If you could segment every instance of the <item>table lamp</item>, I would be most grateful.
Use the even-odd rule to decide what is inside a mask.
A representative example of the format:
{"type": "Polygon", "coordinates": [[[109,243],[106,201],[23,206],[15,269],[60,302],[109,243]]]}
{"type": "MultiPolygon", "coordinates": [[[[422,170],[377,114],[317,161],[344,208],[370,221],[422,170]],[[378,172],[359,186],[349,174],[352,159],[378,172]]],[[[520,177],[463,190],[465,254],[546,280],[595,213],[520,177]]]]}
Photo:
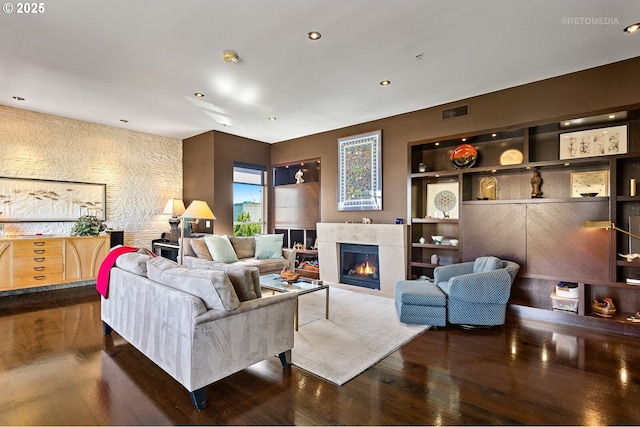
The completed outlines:
{"type": "Polygon", "coordinates": [[[200,219],[211,220],[216,220],[216,218],[206,202],[201,200],[194,200],[182,214],[181,238],[179,243],[180,249],[180,264],[183,265],[183,251],[182,246],[184,238],[185,223],[198,223],[200,219]]]}
{"type": "Polygon", "coordinates": [[[180,199],[169,199],[163,211],[163,214],[171,215],[169,222],[171,228],[169,233],[166,233],[164,237],[168,240],[175,241],[178,239],[179,235],[178,225],[180,224],[180,220],[179,216],[182,215],[185,210],[184,202],[180,199]]]}

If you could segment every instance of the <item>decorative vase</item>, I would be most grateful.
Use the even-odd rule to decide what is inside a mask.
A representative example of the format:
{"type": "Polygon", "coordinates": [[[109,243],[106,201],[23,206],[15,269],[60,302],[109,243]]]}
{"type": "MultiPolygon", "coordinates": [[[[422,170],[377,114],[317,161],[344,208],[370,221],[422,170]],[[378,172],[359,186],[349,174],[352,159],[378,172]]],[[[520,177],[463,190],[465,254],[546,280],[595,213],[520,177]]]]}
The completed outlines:
{"type": "Polygon", "coordinates": [[[420,237],[419,242],[421,243],[419,244],[423,244],[425,243],[425,239],[424,237],[420,237]]]}
{"type": "Polygon", "coordinates": [[[426,172],[427,168],[425,164],[421,162],[422,163],[419,163],[418,167],[418,171],[421,172],[426,172]]]}

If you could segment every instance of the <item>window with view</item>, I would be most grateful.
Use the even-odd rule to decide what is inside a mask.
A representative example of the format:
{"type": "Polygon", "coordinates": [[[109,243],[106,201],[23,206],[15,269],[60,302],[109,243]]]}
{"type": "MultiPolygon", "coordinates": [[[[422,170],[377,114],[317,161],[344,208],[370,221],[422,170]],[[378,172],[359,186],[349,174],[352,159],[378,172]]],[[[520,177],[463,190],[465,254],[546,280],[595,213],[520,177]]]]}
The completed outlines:
{"type": "Polygon", "coordinates": [[[233,206],[234,230],[234,236],[249,236],[262,233],[265,226],[265,205],[264,201],[265,193],[265,176],[266,170],[265,166],[234,163],[233,190],[234,202],[233,206]]]}

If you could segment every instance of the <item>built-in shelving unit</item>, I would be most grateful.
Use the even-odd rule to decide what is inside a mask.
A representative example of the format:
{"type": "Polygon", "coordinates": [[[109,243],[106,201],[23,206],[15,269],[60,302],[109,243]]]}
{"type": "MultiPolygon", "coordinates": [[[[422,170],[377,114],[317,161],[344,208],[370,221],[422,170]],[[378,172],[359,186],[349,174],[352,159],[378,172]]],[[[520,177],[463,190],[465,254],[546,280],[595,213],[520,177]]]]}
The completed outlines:
{"type": "Polygon", "coordinates": [[[615,113],[615,117],[603,114],[566,118],[554,122],[487,131],[436,140],[417,141],[409,144],[410,181],[408,214],[411,219],[411,277],[432,276],[436,264],[431,262],[433,254],[438,254],[439,265],[474,260],[477,256],[492,255],[520,263],[521,269],[512,290],[510,303],[514,311],[521,314],[573,324],[580,324],[640,335],[640,323],[632,323],[625,319],[640,310],[640,286],[629,285],[624,281],[629,277],[640,278],[640,261],[630,263],[618,257],[618,253],[629,253],[629,241],[626,235],[609,230],[589,230],[582,227],[583,221],[608,220],[625,230],[629,230],[629,217],[640,216],[640,195],[630,195],[630,179],[635,177],[640,185],[640,112],[637,108],[615,113]],[[560,138],[562,133],[604,128],[627,125],[627,153],[580,158],[560,159],[560,138]],[[458,218],[435,218],[426,212],[433,195],[428,192],[430,184],[453,183],[457,190],[458,218]],[[608,180],[608,193],[592,197],[572,197],[572,173],[605,172],[608,180]],[[580,292],[577,314],[552,311],[550,295],[558,281],[578,283],[580,292]],[[454,147],[464,143],[474,145],[478,154],[476,164],[469,168],[456,169],[449,160],[454,147]],[[591,300],[611,297],[619,310],[613,318],[595,318],[591,309],[591,300]],[[483,179],[488,178],[497,185],[496,198],[489,200],[481,197],[483,179]],[[501,157],[508,149],[522,152],[522,162],[515,164],[501,164],[501,157]],[[533,171],[538,171],[542,179],[542,198],[531,198],[533,171]],[[441,235],[446,238],[441,245],[432,244],[431,235],[441,235]],[[445,244],[451,238],[459,239],[457,247],[445,244]],[[420,236],[425,238],[425,244],[419,243],[420,236]],[[427,171],[418,171],[422,163],[427,171]],[[581,122],[569,120],[583,118],[581,122]]]}

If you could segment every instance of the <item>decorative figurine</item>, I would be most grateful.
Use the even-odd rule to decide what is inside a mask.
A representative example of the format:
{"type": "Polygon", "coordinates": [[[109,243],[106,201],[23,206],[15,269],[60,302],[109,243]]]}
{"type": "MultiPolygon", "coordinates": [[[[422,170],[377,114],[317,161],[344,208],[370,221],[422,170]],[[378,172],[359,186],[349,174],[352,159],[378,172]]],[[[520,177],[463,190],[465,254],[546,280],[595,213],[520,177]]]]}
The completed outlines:
{"type": "Polygon", "coordinates": [[[421,172],[426,172],[427,170],[427,168],[425,164],[421,162],[422,163],[419,163],[418,167],[418,171],[421,172]]]}
{"type": "Polygon", "coordinates": [[[540,176],[540,172],[536,170],[533,172],[533,176],[531,179],[532,192],[531,193],[531,198],[541,198],[543,193],[539,190],[542,184],[542,179],[540,176]]]}
{"type": "Polygon", "coordinates": [[[302,170],[298,170],[295,175],[296,182],[297,184],[304,183],[303,174],[302,170]]]}

